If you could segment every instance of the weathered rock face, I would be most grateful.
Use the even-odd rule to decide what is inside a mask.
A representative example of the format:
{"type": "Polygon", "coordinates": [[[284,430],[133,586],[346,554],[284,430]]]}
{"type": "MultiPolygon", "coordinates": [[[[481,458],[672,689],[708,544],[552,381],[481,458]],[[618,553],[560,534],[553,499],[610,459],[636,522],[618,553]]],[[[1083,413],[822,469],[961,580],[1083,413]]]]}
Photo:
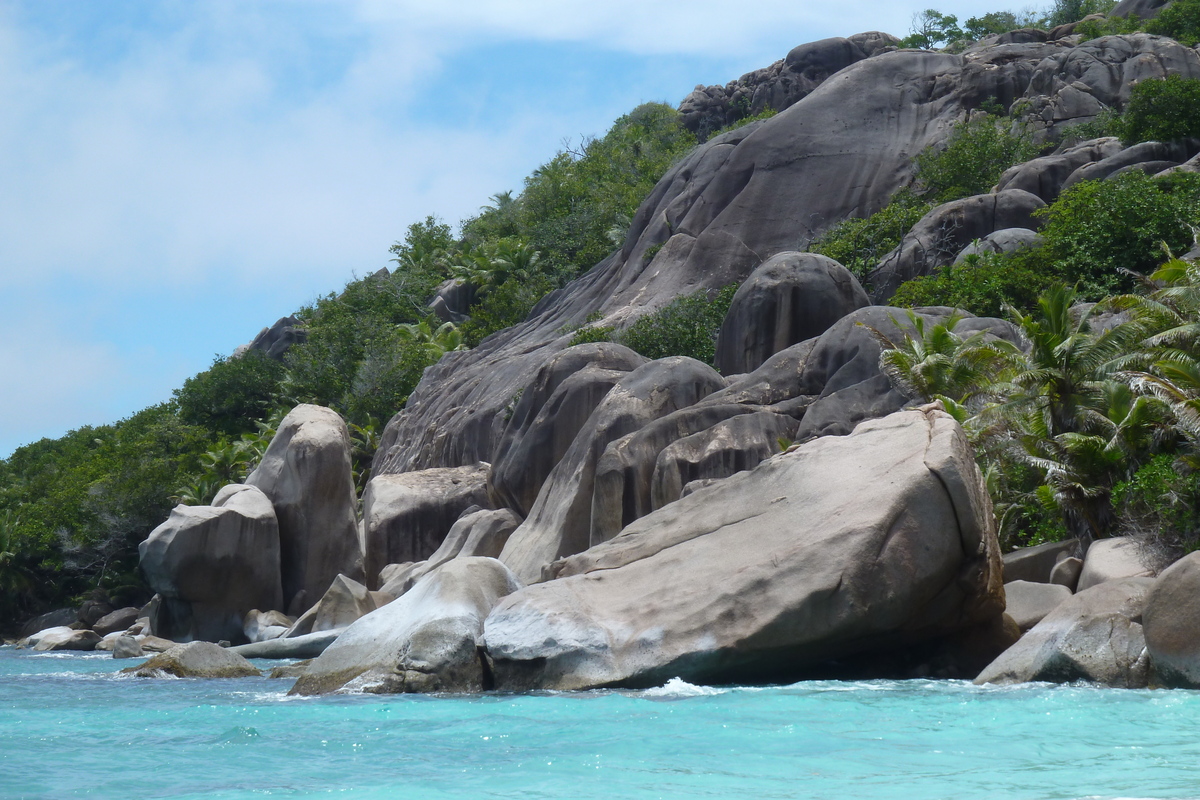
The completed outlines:
{"type": "Polygon", "coordinates": [[[955,264],[963,263],[967,258],[973,255],[1002,254],[1018,252],[1022,250],[1038,248],[1042,243],[1042,236],[1035,231],[1025,228],[1006,228],[992,233],[971,243],[961,250],[954,260],[955,264]]]}
{"type": "Polygon", "coordinates": [[[520,514],[528,514],[546,478],[568,449],[594,409],[620,379],[648,360],[626,347],[611,343],[590,343],[568,348],[555,355],[539,370],[531,383],[522,389],[500,442],[489,478],[489,495],[497,507],[508,507],[520,514]]]}
{"type": "Polygon", "coordinates": [[[1156,679],[1169,687],[1200,688],[1200,575],[1200,553],[1191,553],[1168,568],[1157,579],[1147,595],[1143,618],[1144,635],[1156,679]]]}
{"type": "Polygon", "coordinates": [[[249,344],[245,346],[247,350],[254,350],[261,351],[270,358],[281,361],[291,345],[304,343],[307,338],[307,331],[300,327],[300,320],[292,315],[278,320],[271,326],[262,330],[249,344]]]}
{"type": "Polygon", "coordinates": [[[38,652],[57,651],[93,651],[101,640],[101,636],[93,631],[89,630],[77,630],[63,626],[43,630],[37,633],[23,641],[25,645],[38,652]]]}
{"type": "Polygon", "coordinates": [[[869,32],[846,38],[835,37],[797,46],[783,59],[766,68],[749,73],[723,86],[699,86],[679,105],[683,125],[703,140],[713,132],[769,108],[782,111],[809,94],[826,79],[845,67],[898,45],[900,41],[887,33],[869,32]]]}
{"type": "Polygon", "coordinates": [[[687,357],[674,357],[650,362],[631,372],[613,387],[593,412],[571,446],[547,479],[528,517],[510,536],[500,558],[523,582],[540,579],[542,567],[558,558],[585,550],[590,544],[590,524],[596,465],[609,444],[676,410],[690,406],[725,385],[724,380],[710,367],[687,357]]]}
{"type": "MultiPolygon", "coordinates": [[[[325,407],[303,404],[292,410],[282,421],[258,468],[247,479],[247,484],[261,489],[273,504],[279,527],[282,592],[288,613],[300,613],[316,603],[339,572],[357,580],[363,578],[361,548],[354,514],[357,501],[351,473],[349,436],[344,422],[337,413],[325,407]]],[[[241,610],[243,614],[251,608],[269,609],[277,606],[253,603],[241,610]]]]}
{"type": "Polygon", "coordinates": [[[114,611],[100,619],[91,626],[93,630],[102,636],[118,631],[124,631],[134,624],[140,615],[140,609],[135,607],[126,607],[114,611]]]}
{"type": "Polygon", "coordinates": [[[682,497],[684,487],[695,481],[723,479],[739,472],[752,469],[764,460],[779,451],[779,440],[792,440],[800,423],[795,418],[769,411],[740,414],[718,423],[703,431],[674,441],[660,452],[655,461],[650,490],[650,510],[656,510],[682,497]]]}
{"type": "Polygon", "coordinates": [[[367,692],[384,693],[447,691],[468,692],[490,688],[477,645],[485,617],[500,599],[521,587],[519,582],[507,568],[493,558],[464,558],[452,560],[425,576],[414,588],[394,602],[355,622],[305,670],[289,694],[309,695],[330,693],[350,684],[367,692]]]}
{"type": "Polygon", "coordinates": [[[269,640],[283,636],[296,621],[276,610],[264,611],[253,609],[246,614],[243,620],[243,634],[250,643],[269,640]]]}
{"type": "Polygon", "coordinates": [[[716,348],[716,367],[725,375],[751,372],[763,364],[769,357],[791,345],[818,336],[847,314],[869,304],[869,299],[855,277],[844,267],[832,259],[817,254],[789,252],[777,254],[755,269],[737,291],[722,326],[716,348]]]}
{"type": "Polygon", "coordinates": [[[369,481],[363,495],[363,510],[365,525],[365,568],[370,587],[379,587],[379,573],[386,564],[425,560],[436,551],[459,516],[470,506],[488,506],[487,481],[489,465],[479,462],[472,466],[425,470],[400,474],[377,475],[369,481]]]}
{"type": "Polygon", "coordinates": [[[66,627],[77,621],[78,615],[78,609],[72,608],[63,608],[47,612],[27,621],[19,631],[19,638],[23,639],[31,636],[43,630],[56,627],[66,627]]]}
{"type": "Polygon", "coordinates": [[[137,666],[125,669],[121,672],[141,677],[161,677],[168,675],[180,678],[224,678],[257,677],[262,674],[242,657],[213,643],[198,641],[177,645],[137,666]]]}
{"type": "Polygon", "coordinates": [[[974,682],[1007,684],[1035,681],[1066,682],[1086,680],[1116,687],[1146,687],[1149,662],[1140,621],[1147,593],[1154,581],[1148,578],[1128,578],[1108,582],[1080,592],[1063,602],[980,674],[974,682]]]}
{"type": "Polygon", "coordinates": [[[1048,204],[1057,199],[1069,177],[1079,168],[1105,159],[1120,153],[1124,148],[1117,137],[1105,137],[1057,149],[1054,153],[1013,166],[1003,173],[996,187],[997,191],[1020,189],[1034,194],[1048,204]]]}
{"type": "Polygon", "coordinates": [[[1019,189],[1006,189],[1000,192],[970,197],[937,206],[922,218],[903,238],[900,245],[885,257],[870,275],[875,302],[884,302],[892,296],[900,285],[906,281],[932,273],[937,268],[952,262],[960,251],[974,240],[1007,228],[1022,228],[1035,229],[1040,226],[1040,220],[1034,218],[1031,213],[1046,205],[1038,196],[1019,189]]]}
{"type": "Polygon", "coordinates": [[[519,526],[521,519],[509,509],[490,510],[468,509],[455,523],[436,552],[425,561],[406,565],[391,565],[381,572],[381,592],[397,597],[407,592],[422,577],[453,558],[474,556],[492,558],[498,557],[512,532],[519,526]]]}
{"type": "Polygon", "coordinates": [[[1032,628],[1059,605],[1073,595],[1071,590],[1064,586],[1047,583],[1017,580],[1005,583],[1006,612],[1017,624],[1021,631],[1027,631],[1032,628]]]}
{"type": "Polygon", "coordinates": [[[469,308],[476,298],[477,289],[475,285],[459,279],[452,279],[444,282],[437,289],[434,297],[428,305],[436,315],[445,322],[459,323],[468,318],[469,308]]]}
{"type": "Polygon", "coordinates": [[[503,600],[485,622],[485,640],[499,688],[579,688],[610,685],[646,686],[677,676],[696,683],[794,678],[829,659],[920,642],[997,618],[1003,609],[999,559],[989,501],[963,433],[947,414],[929,409],[899,413],[861,425],[851,436],[822,438],[698,491],[632,524],[613,540],[554,564],[556,580],[528,587],[503,600]],[[864,488],[870,487],[871,503],[862,502],[864,488]]]}
{"type": "Polygon", "coordinates": [[[1193,142],[1180,141],[1171,143],[1145,142],[1134,145],[1095,162],[1083,164],[1071,173],[1062,185],[1064,191],[1079,183],[1086,181],[1103,180],[1135,167],[1150,174],[1155,174],[1185,161],[1197,152],[1193,142]]]}
{"type": "Polygon", "coordinates": [[[158,635],[177,640],[242,641],[242,619],[250,609],[278,609],[284,602],[280,584],[280,533],[276,515],[266,495],[256,487],[236,484],[224,487],[213,500],[213,506],[177,506],[139,547],[140,566],[149,586],[162,597],[151,625],[158,635]]]}
{"type": "Polygon", "coordinates": [[[1144,562],[1142,549],[1136,541],[1126,538],[1114,538],[1094,542],[1087,550],[1076,590],[1081,591],[1107,581],[1130,577],[1153,577],[1154,571],[1144,562]]]}
{"type": "Polygon", "coordinates": [[[1061,542],[1053,542],[1031,547],[1025,547],[1003,555],[1003,565],[1005,582],[1020,581],[1048,583],[1051,572],[1060,559],[1073,556],[1080,552],[1080,544],[1078,539],[1071,539],[1061,542]]]}

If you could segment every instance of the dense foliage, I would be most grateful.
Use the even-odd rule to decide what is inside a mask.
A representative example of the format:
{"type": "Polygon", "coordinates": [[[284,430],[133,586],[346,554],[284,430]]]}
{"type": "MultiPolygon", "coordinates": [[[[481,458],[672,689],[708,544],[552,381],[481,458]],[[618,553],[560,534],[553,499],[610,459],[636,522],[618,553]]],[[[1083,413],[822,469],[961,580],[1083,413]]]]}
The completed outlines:
{"type": "Polygon", "coordinates": [[[1129,145],[1146,141],[1160,141],[1165,142],[1200,136],[1200,80],[1171,75],[1161,79],[1143,80],[1132,87],[1130,99],[1121,116],[1120,133],[1123,143],[1129,145]]]}
{"type": "Polygon", "coordinates": [[[869,273],[875,268],[883,257],[900,244],[903,236],[932,208],[932,204],[912,192],[902,191],[895,196],[887,206],[866,218],[851,218],[834,225],[810,243],[809,250],[830,257],[845,266],[861,281],[865,282],[869,273]]]}
{"type": "Polygon", "coordinates": [[[988,192],[1006,169],[1035,157],[1039,149],[1032,141],[1021,123],[1010,117],[993,113],[980,112],[955,125],[944,146],[924,151],[915,158],[918,184],[924,195],[935,202],[941,203],[988,192]]]}

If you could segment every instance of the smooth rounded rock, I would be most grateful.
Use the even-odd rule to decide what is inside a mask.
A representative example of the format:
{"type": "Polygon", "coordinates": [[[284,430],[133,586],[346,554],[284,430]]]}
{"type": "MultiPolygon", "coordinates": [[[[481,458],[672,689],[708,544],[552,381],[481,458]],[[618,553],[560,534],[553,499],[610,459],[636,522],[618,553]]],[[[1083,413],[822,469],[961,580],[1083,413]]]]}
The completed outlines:
{"type": "Polygon", "coordinates": [[[1072,596],[1071,590],[1066,587],[1055,584],[1018,580],[1005,583],[1006,612],[1023,632],[1032,628],[1066,599],[1072,596]]]}
{"type": "Polygon", "coordinates": [[[1146,644],[1157,680],[1169,687],[1200,688],[1200,553],[1193,552],[1164,570],[1149,590],[1143,615],[1143,624],[1146,644]]]}
{"type": "Polygon", "coordinates": [[[225,678],[258,677],[262,674],[242,657],[231,651],[209,642],[197,641],[175,646],[140,665],[125,669],[121,672],[139,677],[160,678],[168,675],[180,678],[225,678]]]}
{"type": "Polygon", "coordinates": [[[1145,563],[1142,548],[1138,542],[1129,538],[1118,537],[1110,539],[1104,539],[1093,542],[1085,555],[1076,591],[1080,592],[1104,582],[1130,577],[1153,577],[1155,571],[1145,563]]]}

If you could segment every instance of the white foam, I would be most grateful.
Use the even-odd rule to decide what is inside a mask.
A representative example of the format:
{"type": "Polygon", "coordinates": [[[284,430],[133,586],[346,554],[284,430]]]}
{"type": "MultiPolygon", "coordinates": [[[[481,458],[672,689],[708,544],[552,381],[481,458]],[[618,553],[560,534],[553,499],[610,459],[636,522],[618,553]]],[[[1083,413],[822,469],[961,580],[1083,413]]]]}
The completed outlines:
{"type": "Polygon", "coordinates": [[[677,677],[669,680],[662,686],[644,690],[641,695],[648,697],[687,697],[714,696],[726,693],[729,689],[693,685],[677,677]]]}

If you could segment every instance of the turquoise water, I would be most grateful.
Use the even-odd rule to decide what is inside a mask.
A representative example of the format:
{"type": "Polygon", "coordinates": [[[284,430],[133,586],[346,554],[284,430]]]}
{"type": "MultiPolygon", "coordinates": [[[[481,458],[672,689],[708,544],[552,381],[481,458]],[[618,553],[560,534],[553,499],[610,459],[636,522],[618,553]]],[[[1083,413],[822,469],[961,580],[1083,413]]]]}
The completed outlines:
{"type": "Polygon", "coordinates": [[[601,691],[574,694],[285,698],[291,680],[149,680],[118,677],[115,671],[128,664],[97,655],[34,654],[0,647],[0,798],[472,798],[963,798],[1200,798],[1200,692],[1107,690],[1086,686],[979,688],[959,682],[814,682],[785,687],[705,689],[673,681],[665,688],[640,692],[601,691]]]}

